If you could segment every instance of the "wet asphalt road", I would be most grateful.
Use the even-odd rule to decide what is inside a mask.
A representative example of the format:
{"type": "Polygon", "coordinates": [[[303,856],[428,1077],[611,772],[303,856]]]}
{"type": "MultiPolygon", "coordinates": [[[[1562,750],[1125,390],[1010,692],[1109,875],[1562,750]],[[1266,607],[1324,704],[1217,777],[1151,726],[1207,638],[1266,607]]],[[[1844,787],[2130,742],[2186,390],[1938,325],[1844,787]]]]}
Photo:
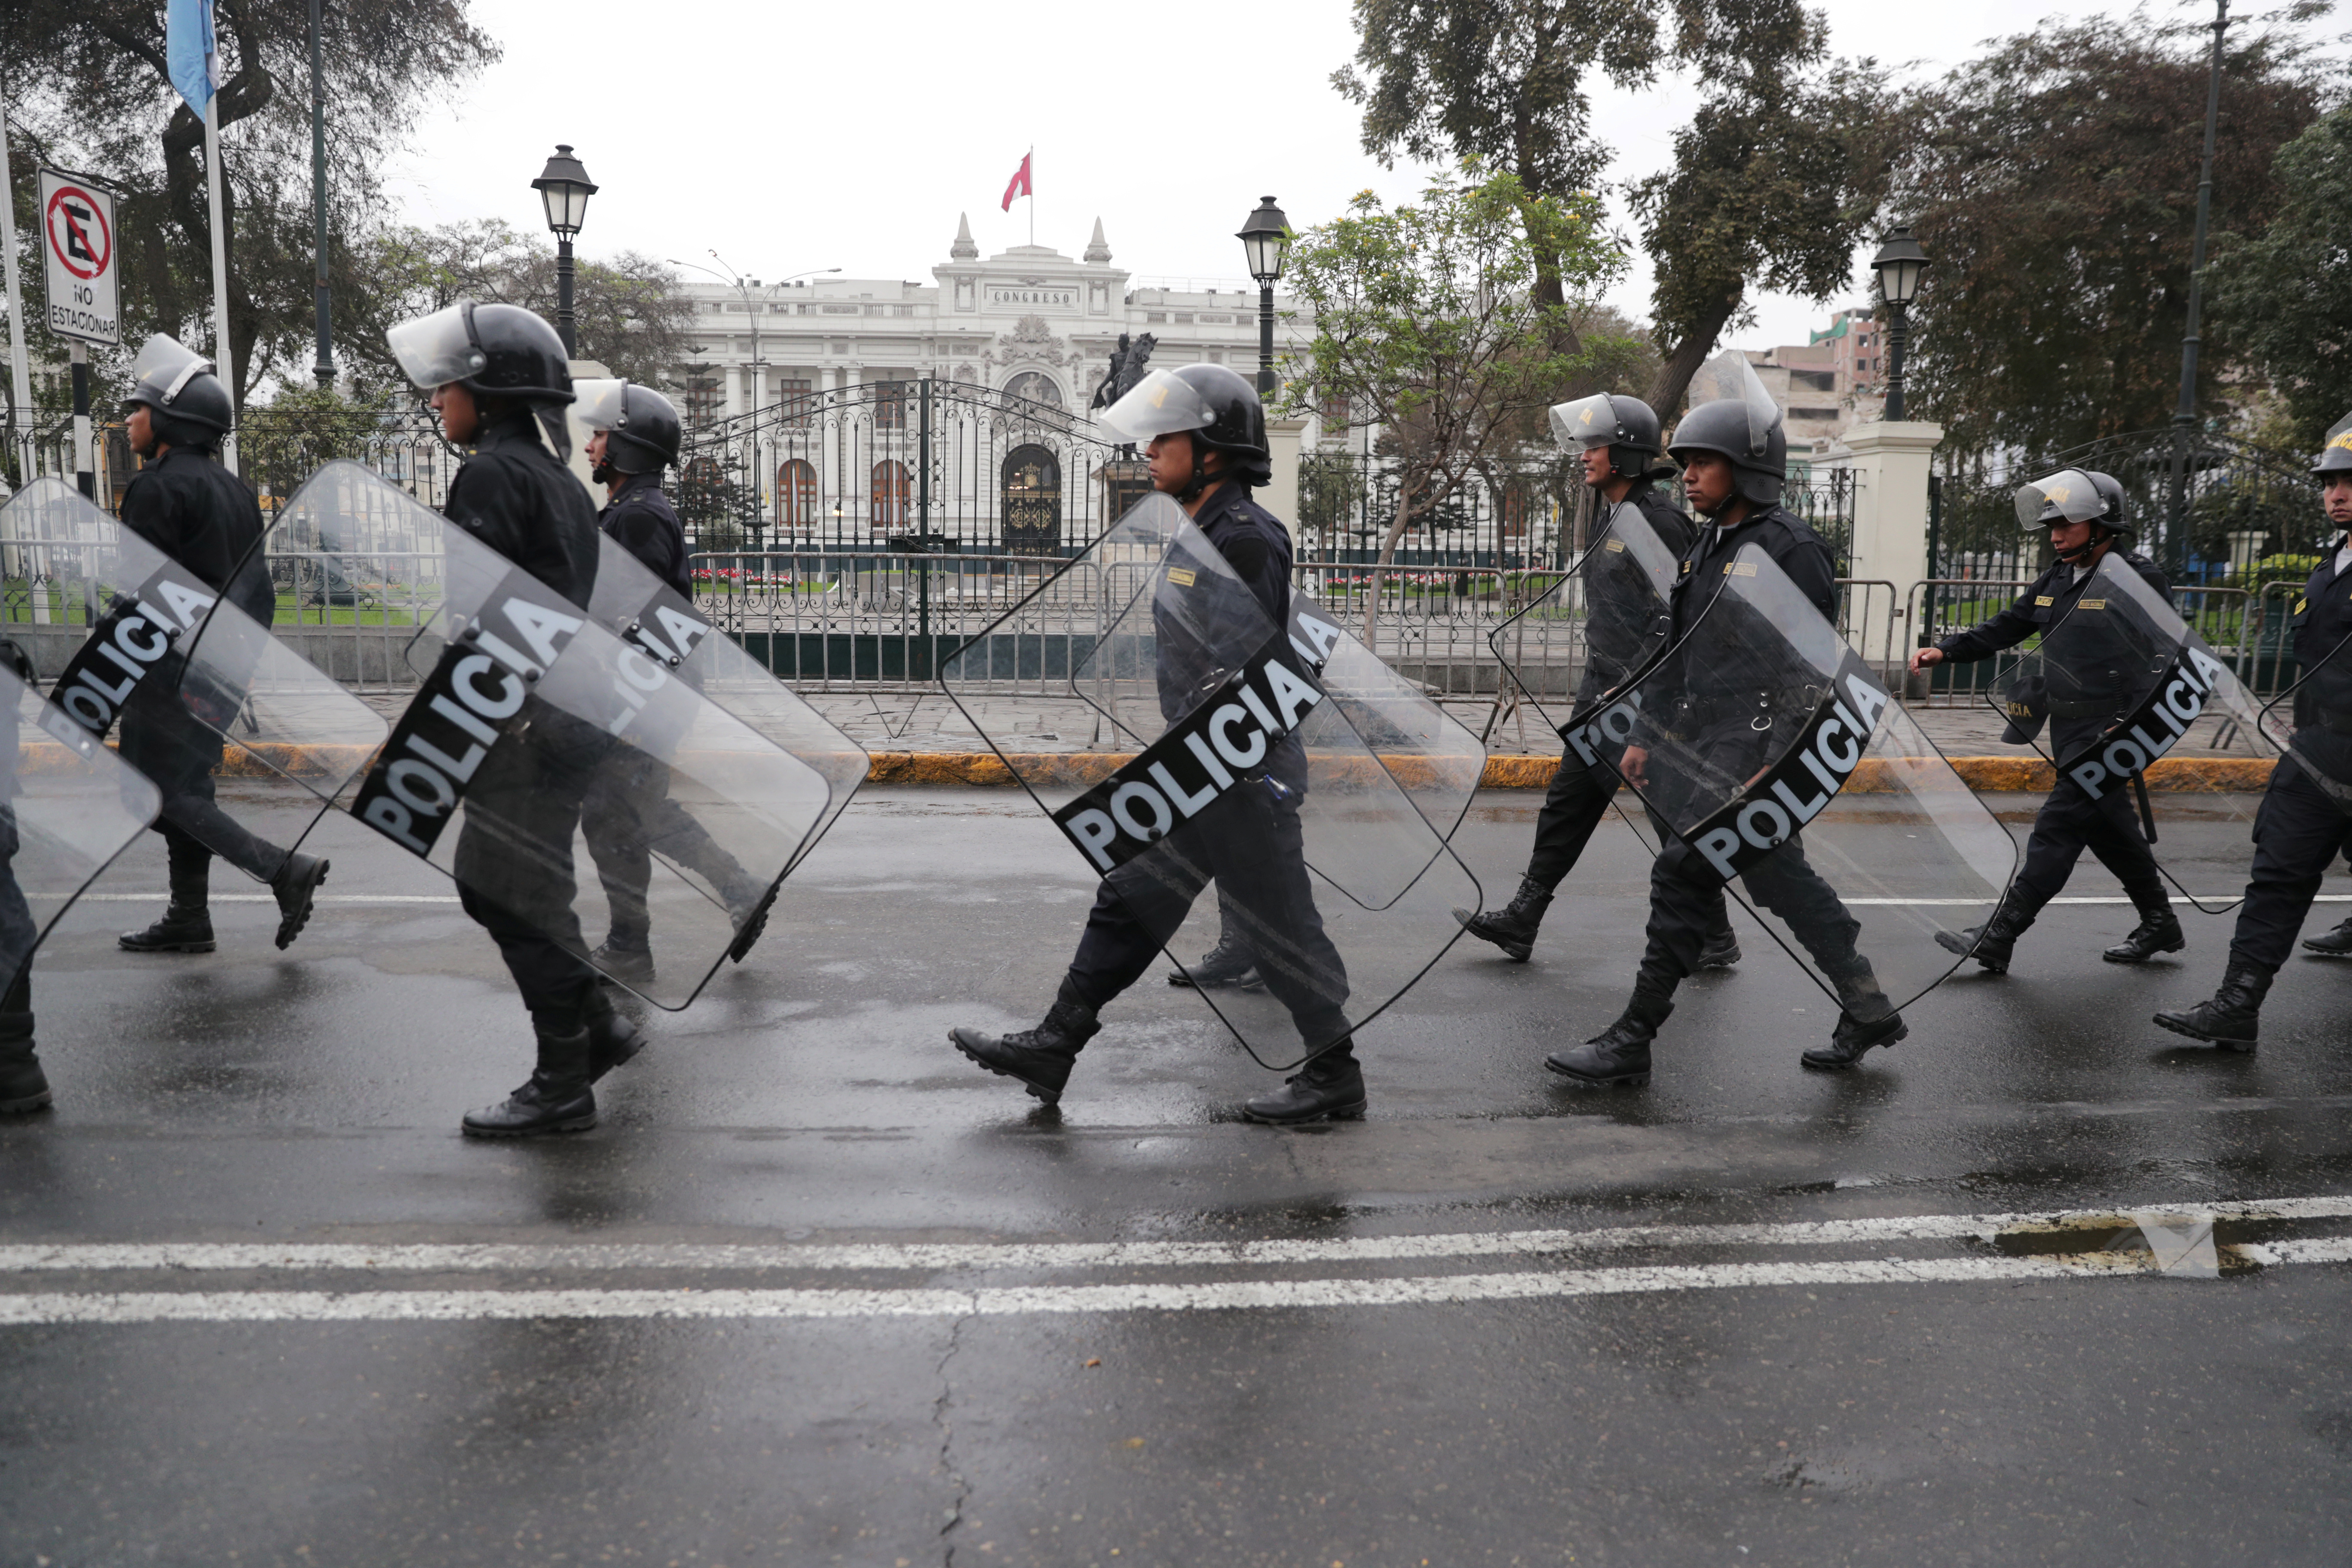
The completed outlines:
{"type": "MultiPolygon", "coordinates": [[[[1068,953],[1091,882],[1025,798],[1010,792],[869,791],[803,868],[762,947],[684,1015],[647,1014],[656,1046],[607,1082],[594,1133],[532,1146],[466,1143],[455,1122],[528,1069],[523,1016],[489,950],[451,904],[365,901],[448,889],[331,820],[335,897],[290,956],[271,951],[268,905],[220,904],[218,955],[131,961],[110,939],[161,901],[161,841],[135,848],[42,952],[35,993],[58,1110],[0,1126],[0,1302],[38,1297],[0,1337],[0,1563],[2341,1563],[2352,1556],[2352,1276],[2329,1239],[2352,1235],[2352,1203],[2223,1223],[2221,1279],[2154,1277],[2119,1210],[2352,1194],[2344,967],[2298,961],[2274,991],[2258,1057],[2223,1059],[2154,1029],[2147,1015],[2210,991],[2231,921],[2189,911],[2186,961],[2126,971],[2095,956],[2133,923],[2122,903],[2053,907],[2005,980],[1962,978],[1913,1009],[1914,1037],[1850,1076],[1801,1074],[1795,1055],[1828,1030],[1829,1005],[1743,915],[1748,961],[1685,988],[1650,1091],[1579,1095],[1537,1064],[1614,1015],[1638,952],[1643,861],[1630,833],[1607,825],[1525,967],[1461,948],[1363,1036],[1374,1113],[1363,1125],[1283,1132],[1234,1123],[1226,1108],[1269,1082],[1191,996],[1151,983],[1113,1009],[1056,1116],[948,1050],[949,1025],[1034,1023],[1068,953]],[[1983,1238],[1915,1231],[1947,1215],[1986,1215],[1983,1238]],[[2037,1239],[2016,1215],[2084,1211],[2037,1239]]],[[[1538,799],[1485,795],[1456,841],[1492,896],[1508,896],[1538,799]]],[[[2187,824],[2207,889],[2242,879],[2242,829],[2187,824]]],[[[2113,880],[2087,864],[2068,894],[2115,897],[2113,880]]]]}

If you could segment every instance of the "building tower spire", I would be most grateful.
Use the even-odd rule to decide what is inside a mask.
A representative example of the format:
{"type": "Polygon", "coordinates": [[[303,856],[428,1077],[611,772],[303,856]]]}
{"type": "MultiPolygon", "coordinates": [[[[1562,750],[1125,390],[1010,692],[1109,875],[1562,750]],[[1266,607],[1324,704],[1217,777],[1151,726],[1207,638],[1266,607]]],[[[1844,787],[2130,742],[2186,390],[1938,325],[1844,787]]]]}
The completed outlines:
{"type": "Polygon", "coordinates": [[[950,259],[970,260],[978,258],[979,251],[969,226],[968,215],[960,213],[959,232],[950,249],[950,259]]]}
{"type": "Polygon", "coordinates": [[[1083,257],[1085,262],[1096,264],[1108,264],[1113,258],[1106,238],[1101,219],[1097,217],[1095,221],[1092,237],[1083,257]]]}

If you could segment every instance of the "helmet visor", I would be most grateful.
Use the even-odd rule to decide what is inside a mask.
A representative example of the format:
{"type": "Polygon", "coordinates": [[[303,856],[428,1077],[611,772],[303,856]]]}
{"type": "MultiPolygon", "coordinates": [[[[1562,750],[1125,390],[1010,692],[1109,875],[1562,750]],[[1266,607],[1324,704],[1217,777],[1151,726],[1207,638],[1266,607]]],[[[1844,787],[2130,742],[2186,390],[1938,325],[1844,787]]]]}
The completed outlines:
{"type": "Polygon", "coordinates": [[[2016,513],[2022,527],[2029,530],[2095,518],[2104,512],[2106,505],[2089,478],[2082,470],[2069,468],[2022,486],[2015,492],[2016,513]]]}
{"type": "Polygon", "coordinates": [[[1549,419],[1556,441],[1566,450],[1587,450],[1613,445],[1626,436],[1610,397],[1605,393],[1551,406],[1549,419]]]}
{"type": "Polygon", "coordinates": [[[1130,391],[1100,415],[1098,424],[1129,442],[1141,442],[1167,433],[1204,428],[1213,423],[1213,409],[1190,384],[1163,369],[1154,369],[1130,391]]]}
{"type": "Polygon", "coordinates": [[[1744,405],[1747,416],[1749,458],[1764,458],[1771,434],[1782,424],[1782,411],[1763,384],[1745,353],[1736,349],[1723,352],[1700,368],[1693,382],[1693,402],[1734,401],[1744,405]]]}
{"type": "Polygon", "coordinates": [[[487,356],[475,342],[467,318],[467,305],[462,302],[398,324],[386,331],[386,342],[398,365],[415,385],[427,391],[473,376],[487,365],[487,356]]]}
{"type": "Polygon", "coordinates": [[[572,415],[583,427],[593,432],[609,432],[626,424],[626,395],[629,385],[626,381],[614,378],[579,379],[573,383],[574,399],[572,408],[572,415]]]}
{"type": "Polygon", "coordinates": [[[154,334],[145,342],[135,359],[132,368],[134,382],[154,393],[167,407],[194,376],[214,371],[214,363],[165,334],[154,334]]]}

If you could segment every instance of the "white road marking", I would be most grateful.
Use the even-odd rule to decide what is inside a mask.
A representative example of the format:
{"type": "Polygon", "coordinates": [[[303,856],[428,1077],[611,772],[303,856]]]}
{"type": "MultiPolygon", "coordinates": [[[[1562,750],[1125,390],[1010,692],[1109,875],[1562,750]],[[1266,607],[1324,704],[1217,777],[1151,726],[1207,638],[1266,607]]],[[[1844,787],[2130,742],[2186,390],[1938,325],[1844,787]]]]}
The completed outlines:
{"type": "Polygon", "coordinates": [[[2134,1229],[2133,1212],[2212,1219],[2315,1220],[2352,1217],[2352,1194],[2276,1200],[2049,1211],[1897,1216],[1747,1225],[1665,1225],[1292,1240],[1213,1242],[802,1245],[557,1245],[173,1243],[0,1245],[0,1275],[42,1271],[372,1271],[699,1270],[1034,1271],[1075,1268],[1249,1267],[1554,1255],[1632,1248],[1786,1246],[1847,1247],[2071,1230],[2134,1229]]]}
{"type": "MultiPolygon", "coordinates": [[[[457,895],[336,894],[318,893],[313,896],[314,903],[350,905],[459,905],[457,895]]],[[[109,903],[150,903],[168,899],[168,892],[161,891],[150,893],[88,893],[81,896],[81,901],[109,903]]],[[[276,904],[275,894],[215,892],[208,895],[211,903],[244,903],[276,904]]]]}
{"type": "MultiPolygon", "coordinates": [[[[1004,1288],[965,1290],[681,1289],[438,1290],[0,1294],[0,1325],[630,1319],[870,1319],[1408,1306],[1733,1289],[2049,1281],[2150,1273],[2147,1254],[2094,1252],[2051,1258],[1973,1258],[1734,1264],[1403,1278],[1004,1288]]],[[[2331,1252],[2273,1244],[2269,1252],[2282,1265],[2352,1259],[2352,1244],[2338,1243],[2331,1252]]]]}

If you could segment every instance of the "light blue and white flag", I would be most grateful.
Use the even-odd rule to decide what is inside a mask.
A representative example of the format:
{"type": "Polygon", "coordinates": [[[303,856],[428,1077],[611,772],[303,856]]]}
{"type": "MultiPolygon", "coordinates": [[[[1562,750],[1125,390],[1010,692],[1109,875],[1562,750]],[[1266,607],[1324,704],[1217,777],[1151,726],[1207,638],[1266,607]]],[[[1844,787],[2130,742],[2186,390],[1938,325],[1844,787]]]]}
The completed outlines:
{"type": "Polygon", "coordinates": [[[194,111],[208,119],[211,102],[219,81],[212,0],[169,0],[167,17],[167,59],[172,83],[194,111]]]}

